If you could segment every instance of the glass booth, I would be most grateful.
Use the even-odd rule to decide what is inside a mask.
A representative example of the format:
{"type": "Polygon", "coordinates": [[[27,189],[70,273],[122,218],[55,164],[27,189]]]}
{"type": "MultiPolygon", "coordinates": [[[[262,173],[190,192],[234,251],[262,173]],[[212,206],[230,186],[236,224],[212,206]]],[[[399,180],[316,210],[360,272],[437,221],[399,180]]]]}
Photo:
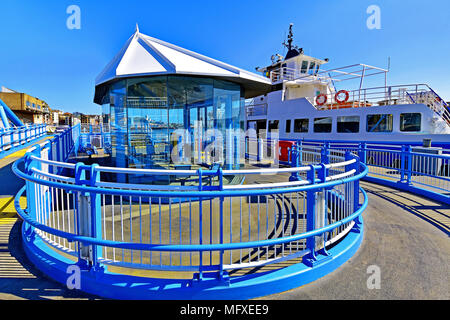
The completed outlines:
{"type": "Polygon", "coordinates": [[[210,166],[217,163],[227,169],[238,169],[242,161],[242,132],[244,120],[243,109],[244,97],[241,85],[226,81],[211,78],[173,75],[123,79],[111,84],[103,97],[102,107],[104,125],[110,126],[110,153],[114,164],[118,167],[143,168],[176,168],[184,165],[193,169],[199,166],[210,166]]]}

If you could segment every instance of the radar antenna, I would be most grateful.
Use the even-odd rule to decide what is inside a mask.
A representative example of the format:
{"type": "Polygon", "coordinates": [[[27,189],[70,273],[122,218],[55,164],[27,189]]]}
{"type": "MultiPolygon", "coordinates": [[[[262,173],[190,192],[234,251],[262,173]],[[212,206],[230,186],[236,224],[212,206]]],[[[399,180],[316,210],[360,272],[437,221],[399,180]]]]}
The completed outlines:
{"type": "Polygon", "coordinates": [[[292,48],[293,37],[292,26],[293,28],[293,23],[290,23],[289,30],[288,38],[287,39],[287,44],[286,41],[281,44],[284,46],[289,50],[293,49],[292,48]]]}
{"type": "Polygon", "coordinates": [[[293,23],[290,23],[289,28],[289,33],[286,41],[285,41],[281,44],[288,49],[288,52],[285,59],[287,59],[289,55],[289,57],[295,56],[301,54],[303,54],[303,48],[299,48],[299,47],[292,44],[293,42],[293,30],[292,32],[293,23]]]}

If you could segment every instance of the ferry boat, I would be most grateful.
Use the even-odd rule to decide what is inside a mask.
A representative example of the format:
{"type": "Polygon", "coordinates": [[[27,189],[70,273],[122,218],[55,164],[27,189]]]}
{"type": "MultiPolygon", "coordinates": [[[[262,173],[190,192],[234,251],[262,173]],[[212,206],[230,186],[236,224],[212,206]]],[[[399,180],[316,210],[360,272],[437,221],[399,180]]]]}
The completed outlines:
{"type": "Polygon", "coordinates": [[[272,80],[272,92],[246,101],[246,128],[256,130],[258,137],[270,139],[275,134],[279,135],[280,141],[287,140],[324,141],[349,143],[354,142],[407,144],[414,145],[430,144],[434,147],[450,148],[450,112],[448,104],[431,88],[426,84],[387,85],[387,74],[390,70],[363,64],[358,64],[327,70],[321,70],[329,59],[320,59],[305,55],[302,49],[293,45],[293,32],[291,23],[287,41],[283,44],[287,49],[287,56],[276,55],[272,56],[272,64],[266,67],[255,69],[272,80]],[[384,83],[377,87],[364,88],[364,81],[368,76],[384,75],[384,83]],[[352,88],[345,86],[356,83],[356,87],[352,88]]]}

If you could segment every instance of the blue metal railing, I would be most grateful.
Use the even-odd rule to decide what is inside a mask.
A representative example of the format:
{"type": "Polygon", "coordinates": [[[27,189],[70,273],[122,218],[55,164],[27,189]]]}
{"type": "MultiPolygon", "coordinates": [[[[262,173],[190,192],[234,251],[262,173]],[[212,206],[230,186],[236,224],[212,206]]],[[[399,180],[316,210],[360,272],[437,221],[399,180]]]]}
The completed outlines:
{"type": "MultiPolygon", "coordinates": [[[[230,170],[153,170],[103,167],[96,165],[73,164],[64,162],[76,145],[80,132],[71,128],[51,141],[31,149],[24,158],[14,164],[13,171],[27,182],[17,197],[27,190],[27,207],[24,211],[16,201],[17,210],[26,223],[24,229],[27,235],[34,234],[47,244],[72,256],[74,263],[101,271],[107,266],[118,266],[154,270],[193,272],[193,281],[201,281],[206,274],[213,272],[219,281],[227,281],[230,272],[284,262],[302,257],[302,265],[313,268],[331,255],[326,248],[347,238],[350,231],[360,225],[360,216],[367,205],[367,197],[363,191],[364,201],[360,204],[359,180],[367,174],[367,167],[359,162],[359,157],[346,151],[319,157],[320,162],[288,168],[230,170]],[[196,186],[142,185],[102,181],[104,173],[188,176],[199,181],[196,186]],[[271,174],[276,176],[275,182],[260,184],[230,185],[224,184],[224,176],[237,175],[262,175],[266,177],[271,174]],[[204,177],[212,178],[216,183],[202,184],[204,177]],[[19,170],[19,163],[24,163],[24,170],[19,170]]],[[[303,151],[302,160],[316,152],[303,151]]]]}
{"type": "Polygon", "coordinates": [[[450,204],[450,150],[439,148],[424,147],[411,145],[397,145],[385,143],[381,144],[330,142],[320,142],[300,140],[296,142],[300,149],[317,148],[323,150],[329,150],[334,151],[339,150],[343,152],[347,151],[359,156],[361,162],[366,164],[368,168],[368,175],[363,179],[369,181],[394,187],[407,191],[418,194],[443,203],[450,204]]]}
{"type": "Polygon", "coordinates": [[[19,127],[0,128],[0,156],[4,153],[13,151],[19,147],[43,136],[46,134],[46,124],[41,124],[39,125],[31,125],[19,127]]]}
{"type": "MultiPolygon", "coordinates": [[[[279,168],[231,170],[158,170],[106,167],[65,162],[71,152],[78,150],[82,129],[77,125],[45,143],[30,149],[24,158],[14,164],[13,171],[27,183],[16,198],[16,208],[25,222],[26,239],[33,239],[32,234],[52,248],[52,252],[41,248],[58,262],[55,249],[62,250],[71,256],[73,262],[90,270],[102,272],[110,266],[126,267],[156,271],[176,271],[193,273],[192,282],[203,282],[211,272],[219,283],[229,283],[230,275],[245,268],[261,268],[271,264],[280,272],[283,268],[276,264],[289,261],[298,266],[297,259],[302,258],[302,265],[314,270],[331,256],[329,249],[332,244],[347,243],[361,226],[360,217],[367,205],[367,196],[359,187],[360,178],[413,192],[449,204],[450,176],[450,157],[444,149],[378,144],[298,141],[287,150],[289,167],[279,168]],[[133,176],[187,177],[199,183],[190,185],[148,185],[105,181],[102,177],[106,174],[123,174],[133,176]],[[272,182],[229,185],[224,182],[224,177],[234,175],[276,177],[272,182]],[[27,209],[21,210],[18,199],[27,190],[27,209]],[[19,170],[20,162],[24,162],[24,171],[19,170]],[[360,192],[365,200],[360,204],[360,192]]],[[[259,140],[255,149],[258,160],[264,158],[265,149],[278,146],[277,142],[259,140]]],[[[284,283],[283,288],[296,285],[284,283]]]]}

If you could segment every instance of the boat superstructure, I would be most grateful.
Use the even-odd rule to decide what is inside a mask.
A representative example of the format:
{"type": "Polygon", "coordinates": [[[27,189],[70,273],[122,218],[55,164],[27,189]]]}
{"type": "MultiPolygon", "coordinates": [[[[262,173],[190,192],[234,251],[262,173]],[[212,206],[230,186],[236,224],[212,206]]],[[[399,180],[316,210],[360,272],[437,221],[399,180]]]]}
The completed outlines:
{"type": "Polygon", "coordinates": [[[423,139],[431,139],[433,146],[450,146],[450,113],[448,105],[432,88],[425,84],[387,85],[387,74],[390,70],[363,64],[355,64],[343,67],[325,70],[322,66],[327,63],[329,59],[318,59],[304,54],[303,49],[293,46],[293,36],[291,24],[287,43],[283,44],[289,50],[284,58],[280,55],[272,55],[272,64],[266,67],[256,69],[272,81],[272,91],[265,95],[261,95],[246,102],[246,129],[256,129],[259,137],[268,138],[277,134],[281,140],[298,140],[296,139],[326,141],[392,142],[397,143],[422,144],[423,139]],[[384,83],[375,87],[364,87],[365,78],[377,75],[384,76],[384,83]]]}

